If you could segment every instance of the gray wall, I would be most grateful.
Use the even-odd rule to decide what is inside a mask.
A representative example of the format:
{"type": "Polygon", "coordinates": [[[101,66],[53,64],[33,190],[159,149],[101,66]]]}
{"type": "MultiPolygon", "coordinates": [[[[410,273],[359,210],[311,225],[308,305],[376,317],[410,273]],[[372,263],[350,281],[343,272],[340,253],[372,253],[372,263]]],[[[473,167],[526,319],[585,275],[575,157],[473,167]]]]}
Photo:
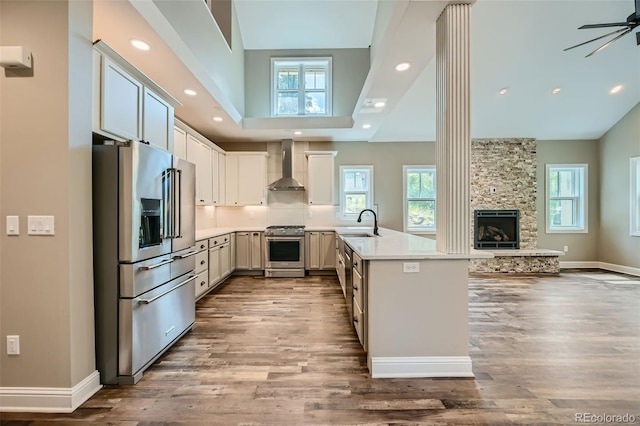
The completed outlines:
{"type": "Polygon", "coordinates": [[[378,207],[378,217],[380,226],[399,231],[403,231],[403,165],[435,165],[435,142],[406,142],[384,143],[350,142],[334,142],[330,143],[310,142],[309,147],[310,151],[319,150],[334,150],[338,151],[335,161],[335,171],[336,195],[339,191],[339,165],[374,165],[374,202],[378,207]]]}
{"type": "Polygon", "coordinates": [[[333,116],[351,116],[368,73],[370,65],[369,56],[369,49],[347,49],[325,50],[315,49],[313,50],[245,50],[245,117],[252,118],[262,118],[270,116],[270,105],[271,57],[324,56],[332,56],[333,102],[333,116]]]}
{"type": "Polygon", "coordinates": [[[537,202],[538,248],[553,249],[562,251],[565,245],[568,246],[569,251],[559,259],[563,262],[572,261],[598,261],[599,213],[599,178],[598,140],[562,140],[560,141],[537,141],[537,186],[538,198],[537,202]],[[545,212],[545,164],[588,164],[588,213],[588,233],[546,233],[545,212]]]}
{"type": "Polygon", "coordinates": [[[0,387],[32,387],[71,388],[95,371],[93,305],[91,191],[92,1],[28,1],[1,1],[0,36],[3,45],[24,45],[31,49],[33,56],[33,71],[0,71],[0,108],[2,115],[0,134],[0,216],[19,215],[21,235],[10,237],[0,232],[2,263],[0,275],[0,387]],[[55,215],[55,235],[44,237],[27,235],[27,215],[55,215]],[[7,356],[5,348],[7,334],[20,336],[20,356],[7,356]]]}
{"type": "Polygon", "coordinates": [[[630,171],[629,158],[640,155],[640,104],[637,104],[634,108],[603,136],[600,140],[599,152],[601,168],[599,177],[601,190],[600,220],[599,260],[603,262],[636,268],[640,268],[640,237],[630,237],[630,171]]]}

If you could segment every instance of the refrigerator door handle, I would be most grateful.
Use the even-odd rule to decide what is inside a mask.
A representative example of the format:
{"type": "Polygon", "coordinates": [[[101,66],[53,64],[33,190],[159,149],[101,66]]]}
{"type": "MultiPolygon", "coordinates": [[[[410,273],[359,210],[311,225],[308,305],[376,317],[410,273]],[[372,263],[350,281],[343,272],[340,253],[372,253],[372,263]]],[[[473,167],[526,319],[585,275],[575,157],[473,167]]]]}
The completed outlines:
{"type": "Polygon", "coordinates": [[[168,169],[163,172],[162,177],[162,182],[163,218],[163,223],[162,227],[164,235],[163,234],[162,238],[172,238],[172,220],[171,213],[172,207],[171,202],[171,198],[172,178],[171,171],[172,170],[168,169]]]}
{"type": "Polygon", "coordinates": [[[174,220],[175,218],[174,225],[177,224],[177,229],[178,230],[174,229],[174,238],[182,238],[182,219],[181,215],[182,197],[182,170],[178,169],[174,169],[174,175],[176,178],[176,189],[174,192],[174,220]]]}

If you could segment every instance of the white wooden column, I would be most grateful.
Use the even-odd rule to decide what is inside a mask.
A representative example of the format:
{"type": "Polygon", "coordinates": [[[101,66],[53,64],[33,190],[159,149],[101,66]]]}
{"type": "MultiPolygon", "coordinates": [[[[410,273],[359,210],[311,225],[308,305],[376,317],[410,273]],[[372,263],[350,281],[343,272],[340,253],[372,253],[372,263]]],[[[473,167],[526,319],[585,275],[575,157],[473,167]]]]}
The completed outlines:
{"type": "Polygon", "coordinates": [[[470,150],[471,146],[470,125],[470,4],[456,4],[447,6],[437,20],[436,29],[436,54],[437,76],[436,100],[437,120],[436,149],[437,186],[437,251],[453,254],[470,252],[470,150]]]}

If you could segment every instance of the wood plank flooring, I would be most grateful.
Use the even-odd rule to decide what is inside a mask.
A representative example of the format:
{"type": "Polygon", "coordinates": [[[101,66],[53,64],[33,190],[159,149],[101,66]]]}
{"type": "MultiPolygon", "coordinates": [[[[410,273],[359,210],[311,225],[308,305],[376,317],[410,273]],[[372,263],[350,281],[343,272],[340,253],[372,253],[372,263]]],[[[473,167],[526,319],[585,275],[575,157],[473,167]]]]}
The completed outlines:
{"type": "Polygon", "coordinates": [[[555,276],[475,276],[470,278],[470,350],[476,379],[369,379],[364,354],[349,323],[342,293],[335,277],[319,277],[270,279],[236,276],[197,303],[197,327],[160,358],[135,386],[105,387],[72,414],[1,413],[2,425],[85,424],[140,425],[220,425],[451,424],[576,424],[576,414],[609,415],[633,415],[640,424],[640,278],[599,271],[573,271],[555,276]]]}

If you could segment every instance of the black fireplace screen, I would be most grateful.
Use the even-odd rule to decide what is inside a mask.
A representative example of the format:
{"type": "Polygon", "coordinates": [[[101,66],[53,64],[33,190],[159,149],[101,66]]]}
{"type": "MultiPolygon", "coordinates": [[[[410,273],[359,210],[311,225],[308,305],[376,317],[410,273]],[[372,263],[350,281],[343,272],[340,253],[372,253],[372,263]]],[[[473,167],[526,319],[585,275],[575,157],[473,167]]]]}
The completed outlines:
{"type": "Polygon", "coordinates": [[[504,249],[519,249],[519,210],[475,210],[474,215],[474,248],[479,249],[489,249],[493,248],[504,249]]]}

